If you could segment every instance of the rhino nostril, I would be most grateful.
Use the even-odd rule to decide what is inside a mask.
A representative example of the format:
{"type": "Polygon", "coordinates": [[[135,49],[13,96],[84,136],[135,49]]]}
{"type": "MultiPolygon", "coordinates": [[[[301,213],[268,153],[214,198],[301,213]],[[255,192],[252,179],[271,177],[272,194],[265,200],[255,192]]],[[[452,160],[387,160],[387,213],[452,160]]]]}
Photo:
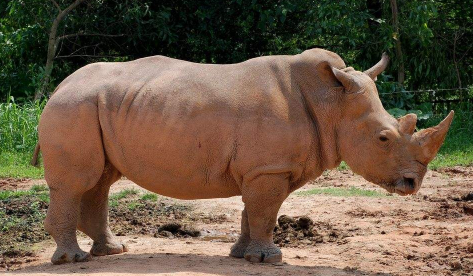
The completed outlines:
{"type": "Polygon", "coordinates": [[[404,177],[404,181],[410,188],[414,188],[415,186],[415,179],[413,178],[404,177]]]}

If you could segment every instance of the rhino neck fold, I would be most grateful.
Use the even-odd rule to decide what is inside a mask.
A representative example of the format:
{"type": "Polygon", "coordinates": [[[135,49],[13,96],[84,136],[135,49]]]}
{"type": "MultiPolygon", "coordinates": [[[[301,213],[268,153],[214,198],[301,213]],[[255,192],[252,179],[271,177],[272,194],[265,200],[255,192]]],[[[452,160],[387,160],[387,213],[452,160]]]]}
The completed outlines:
{"type": "Polygon", "coordinates": [[[338,108],[338,98],[335,90],[331,88],[324,92],[319,94],[313,91],[311,95],[305,90],[301,88],[301,94],[304,100],[305,107],[313,125],[315,136],[313,140],[314,146],[314,158],[317,162],[316,167],[322,172],[327,169],[332,169],[338,167],[342,160],[339,152],[337,128],[339,115],[338,108]]]}
{"type": "Polygon", "coordinates": [[[316,168],[316,174],[321,174],[324,170],[338,167],[341,161],[338,144],[338,136],[337,131],[340,118],[340,101],[341,87],[329,87],[326,82],[318,81],[320,78],[315,70],[298,70],[298,66],[295,66],[293,73],[294,79],[294,86],[299,92],[302,97],[303,103],[309,117],[312,123],[314,135],[312,145],[311,155],[308,160],[313,160],[308,166],[316,168]]]}

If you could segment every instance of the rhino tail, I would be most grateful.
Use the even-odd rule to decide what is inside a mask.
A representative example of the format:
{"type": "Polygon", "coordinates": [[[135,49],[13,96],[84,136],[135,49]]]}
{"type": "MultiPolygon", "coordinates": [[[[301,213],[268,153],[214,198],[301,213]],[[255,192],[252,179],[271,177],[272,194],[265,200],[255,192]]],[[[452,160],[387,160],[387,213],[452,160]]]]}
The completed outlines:
{"type": "Polygon", "coordinates": [[[31,165],[37,167],[39,166],[39,162],[37,161],[39,161],[40,145],[41,144],[37,143],[34,150],[33,156],[30,162],[31,165]]]}

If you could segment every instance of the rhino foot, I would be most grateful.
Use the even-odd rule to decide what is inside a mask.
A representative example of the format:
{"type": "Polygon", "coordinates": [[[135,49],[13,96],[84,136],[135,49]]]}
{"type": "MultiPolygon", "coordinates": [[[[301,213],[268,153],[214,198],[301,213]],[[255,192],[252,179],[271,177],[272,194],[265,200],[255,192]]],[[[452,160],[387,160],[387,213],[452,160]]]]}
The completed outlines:
{"type": "Polygon", "coordinates": [[[249,239],[241,238],[231,247],[230,255],[231,257],[240,258],[244,258],[245,253],[250,241],[249,239]]]}
{"type": "Polygon", "coordinates": [[[79,249],[77,250],[66,250],[60,249],[58,248],[55,252],[52,257],[51,262],[56,265],[61,264],[75,262],[85,262],[91,260],[91,255],[88,253],[79,249]]]}
{"type": "Polygon", "coordinates": [[[248,246],[245,252],[244,257],[247,261],[253,262],[257,262],[272,263],[282,262],[282,253],[280,249],[276,245],[272,244],[263,244],[252,241],[248,246]]]}
{"type": "Polygon", "coordinates": [[[113,242],[105,243],[98,243],[94,242],[92,247],[90,251],[91,254],[95,256],[101,256],[117,254],[118,254],[129,251],[125,244],[113,242]]]}

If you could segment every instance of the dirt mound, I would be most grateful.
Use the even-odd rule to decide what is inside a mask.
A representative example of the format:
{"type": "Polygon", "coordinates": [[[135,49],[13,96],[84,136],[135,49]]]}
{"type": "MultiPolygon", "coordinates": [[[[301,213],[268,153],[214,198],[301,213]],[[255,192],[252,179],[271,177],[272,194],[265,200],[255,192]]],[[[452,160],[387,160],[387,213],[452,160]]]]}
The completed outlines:
{"type": "Polygon", "coordinates": [[[174,237],[172,236],[180,237],[199,237],[201,233],[200,232],[200,231],[190,226],[179,224],[181,223],[171,222],[173,223],[168,223],[163,225],[158,228],[158,232],[156,234],[155,232],[155,237],[161,236],[164,237],[174,237]]]}
{"type": "Polygon", "coordinates": [[[330,224],[326,222],[315,222],[307,216],[296,217],[292,217],[285,215],[283,215],[278,218],[278,224],[275,228],[273,234],[275,243],[282,247],[296,247],[302,245],[313,245],[318,243],[331,242],[346,243],[345,238],[350,236],[350,235],[334,227],[330,224]]]}
{"type": "MultiPolygon", "coordinates": [[[[176,219],[181,223],[175,223],[177,229],[174,233],[181,233],[177,230],[185,228],[194,220],[190,211],[190,207],[181,205],[171,205],[161,202],[155,202],[139,199],[137,200],[120,202],[119,205],[111,208],[109,213],[112,232],[116,233],[119,236],[123,236],[131,234],[154,235],[159,235],[160,229],[164,225],[173,223],[176,219]]],[[[174,232],[166,230],[161,230],[163,231],[174,232]]]]}

